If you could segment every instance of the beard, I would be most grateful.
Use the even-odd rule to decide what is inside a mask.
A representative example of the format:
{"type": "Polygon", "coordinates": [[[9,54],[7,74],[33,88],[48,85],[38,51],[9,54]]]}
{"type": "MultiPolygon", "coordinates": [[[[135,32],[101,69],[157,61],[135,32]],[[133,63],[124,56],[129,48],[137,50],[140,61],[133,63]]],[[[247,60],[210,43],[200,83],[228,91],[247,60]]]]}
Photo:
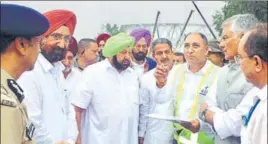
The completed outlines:
{"type": "Polygon", "coordinates": [[[66,52],[67,52],[67,49],[66,48],[62,48],[58,46],[55,46],[51,47],[52,51],[51,52],[47,52],[43,49],[42,48],[41,52],[46,59],[51,63],[57,62],[63,60],[66,52]]]}
{"type": "Polygon", "coordinates": [[[112,61],[114,65],[117,70],[123,70],[127,69],[130,65],[130,61],[126,59],[123,60],[122,63],[119,63],[116,56],[113,56],[112,61]]]}
{"type": "Polygon", "coordinates": [[[145,60],[146,56],[146,53],[142,52],[134,53],[133,51],[133,56],[137,61],[141,61],[145,60]]]}

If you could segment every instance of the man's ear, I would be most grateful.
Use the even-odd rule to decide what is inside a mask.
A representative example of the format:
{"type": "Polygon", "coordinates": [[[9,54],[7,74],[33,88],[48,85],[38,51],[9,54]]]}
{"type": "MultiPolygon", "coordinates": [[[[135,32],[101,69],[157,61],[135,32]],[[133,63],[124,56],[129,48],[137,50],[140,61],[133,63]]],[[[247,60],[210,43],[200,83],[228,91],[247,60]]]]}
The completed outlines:
{"type": "Polygon", "coordinates": [[[243,32],[242,32],[238,34],[238,38],[241,39],[243,38],[241,37],[243,37],[245,33],[243,32]]]}
{"type": "Polygon", "coordinates": [[[26,55],[28,48],[30,45],[30,41],[25,39],[26,38],[24,38],[19,37],[15,39],[15,45],[16,49],[19,53],[20,54],[24,56],[26,55]]]}
{"type": "Polygon", "coordinates": [[[207,44],[205,47],[206,52],[205,53],[206,56],[208,56],[209,50],[209,48],[207,44]]]}
{"type": "Polygon", "coordinates": [[[154,60],[155,61],[156,61],[155,57],[155,53],[153,51],[152,53],[152,57],[154,60]]]}
{"type": "Polygon", "coordinates": [[[259,56],[255,56],[253,57],[255,61],[255,68],[256,72],[260,72],[263,68],[263,63],[260,57],[259,56]]]}

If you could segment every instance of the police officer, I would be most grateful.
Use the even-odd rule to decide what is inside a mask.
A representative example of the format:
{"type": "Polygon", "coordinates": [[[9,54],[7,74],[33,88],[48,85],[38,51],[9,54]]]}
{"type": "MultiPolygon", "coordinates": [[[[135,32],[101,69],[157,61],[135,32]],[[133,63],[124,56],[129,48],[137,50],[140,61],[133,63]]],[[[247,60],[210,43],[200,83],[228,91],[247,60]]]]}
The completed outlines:
{"type": "Polygon", "coordinates": [[[28,71],[33,69],[35,62],[40,51],[40,36],[47,31],[49,27],[49,23],[45,16],[38,12],[30,8],[22,6],[10,4],[1,4],[1,44],[0,48],[1,60],[1,144],[24,144],[33,143],[32,136],[34,132],[34,126],[28,121],[26,108],[23,103],[24,95],[23,91],[20,87],[16,82],[16,81],[24,71],[28,71]]]}
{"type": "Polygon", "coordinates": [[[208,54],[208,59],[214,64],[220,67],[223,67],[225,61],[224,60],[224,55],[223,51],[219,48],[219,42],[215,40],[212,40],[208,42],[209,51],[208,54]]]}

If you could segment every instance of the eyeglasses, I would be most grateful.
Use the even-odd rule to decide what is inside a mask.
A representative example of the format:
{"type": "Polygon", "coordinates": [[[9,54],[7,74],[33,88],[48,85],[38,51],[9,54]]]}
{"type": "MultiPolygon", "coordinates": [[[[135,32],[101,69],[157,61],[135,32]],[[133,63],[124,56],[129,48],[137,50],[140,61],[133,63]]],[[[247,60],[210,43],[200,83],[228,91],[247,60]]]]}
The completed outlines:
{"type": "Polygon", "coordinates": [[[67,43],[71,43],[71,37],[69,36],[65,36],[59,33],[53,33],[49,35],[52,39],[53,37],[53,40],[58,40],[56,41],[60,40],[65,39],[63,40],[67,43]]]}
{"type": "Polygon", "coordinates": [[[243,58],[248,58],[248,56],[245,56],[243,57],[239,55],[238,55],[234,57],[235,63],[239,64],[243,58]]]}
{"type": "Polygon", "coordinates": [[[145,49],[149,47],[146,45],[135,45],[136,48],[140,48],[145,49]]]}

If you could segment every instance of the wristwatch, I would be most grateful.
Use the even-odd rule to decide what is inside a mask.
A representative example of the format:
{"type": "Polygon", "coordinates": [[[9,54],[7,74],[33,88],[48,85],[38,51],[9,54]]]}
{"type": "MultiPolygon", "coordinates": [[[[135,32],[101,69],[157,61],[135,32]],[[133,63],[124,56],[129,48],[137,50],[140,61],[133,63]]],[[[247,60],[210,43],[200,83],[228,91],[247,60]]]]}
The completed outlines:
{"type": "Polygon", "coordinates": [[[205,117],[206,113],[208,110],[206,107],[200,114],[199,117],[202,121],[207,122],[205,117]]]}

